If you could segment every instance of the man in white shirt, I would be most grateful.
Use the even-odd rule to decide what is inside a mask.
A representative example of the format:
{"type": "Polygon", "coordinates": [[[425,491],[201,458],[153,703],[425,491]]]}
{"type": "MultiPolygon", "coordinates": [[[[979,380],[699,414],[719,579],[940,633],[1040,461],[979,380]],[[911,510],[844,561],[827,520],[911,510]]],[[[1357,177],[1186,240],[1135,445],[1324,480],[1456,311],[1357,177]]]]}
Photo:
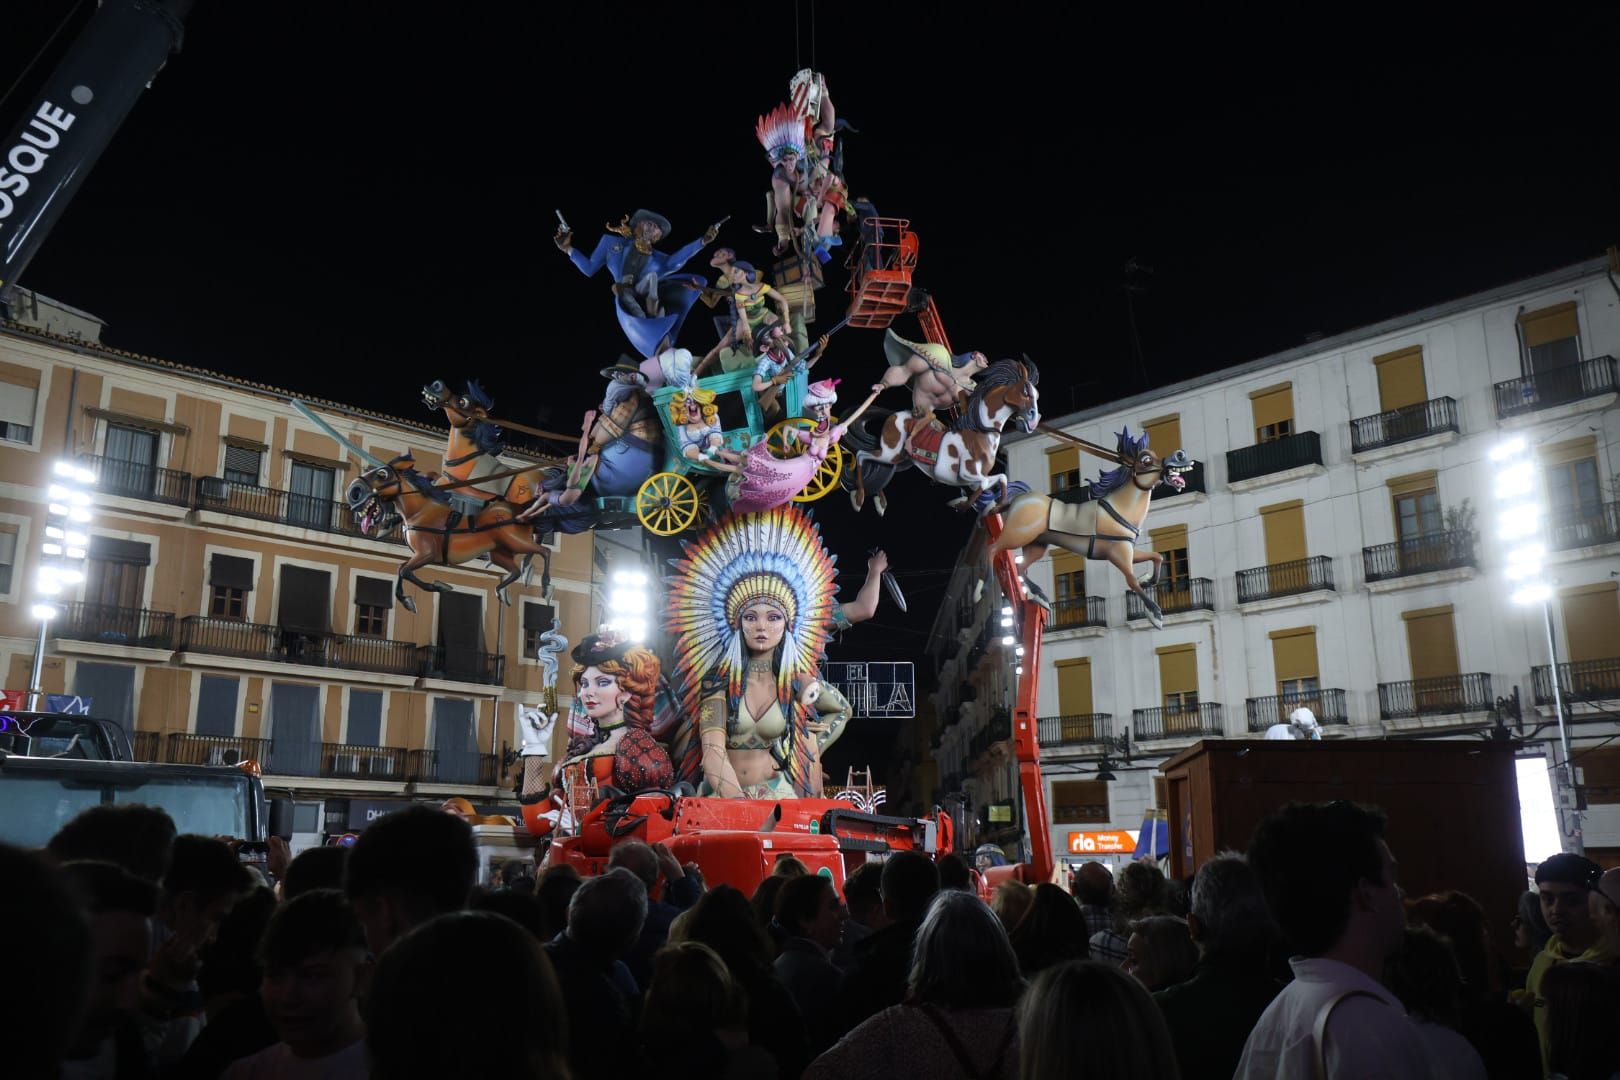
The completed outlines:
{"type": "Polygon", "coordinates": [[[1400,1003],[1379,981],[1386,959],[1401,946],[1405,921],[1402,898],[1396,882],[1396,861],[1383,838],[1384,818],[1380,812],[1343,801],[1320,805],[1290,804],[1273,813],[1257,829],[1248,854],[1274,916],[1296,954],[1290,962],[1295,978],[1262,1014],[1246,1044],[1234,1080],[1324,1077],[1334,1080],[1429,1077],[1437,1075],[1419,1035],[1400,1003]]]}

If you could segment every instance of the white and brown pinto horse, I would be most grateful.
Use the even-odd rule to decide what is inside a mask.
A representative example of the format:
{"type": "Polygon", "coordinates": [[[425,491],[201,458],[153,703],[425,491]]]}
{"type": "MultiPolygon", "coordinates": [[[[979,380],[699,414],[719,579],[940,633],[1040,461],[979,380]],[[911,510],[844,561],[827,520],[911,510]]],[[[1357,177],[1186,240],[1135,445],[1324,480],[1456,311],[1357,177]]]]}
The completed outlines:
{"type": "Polygon", "coordinates": [[[1022,431],[1033,432],[1040,422],[1038,403],[1038,368],[1027,360],[1001,359],[984,370],[960,417],[949,425],[932,418],[903,413],[888,414],[875,441],[863,432],[851,434],[850,442],[859,448],[854,482],[845,481],[856,509],[861,510],[869,493],[880,515],[887,507],[882,492],[896,471],[916,466],[937,482],[972,492],[953,501],[952,506],[962,506],[970,500],[981,513],[1010,496],[1006,474],[995,471],[1002,429],[1014,419],[1022,431]]]}
{"type": "Polygon", "coordinates": [[[1032,492],[1017,496],[1003,512],[1003,531],[991,547],[991,558],[1002,551],[1021,547],[1026,567],[1042,557],[1049,547],[1057,547],[1089,559],[1109,562],[1123,575],[1129,589],[1139,596],[1153,626],[1162,627],[1162,611],[1149,591],[1155,584],[1164,560],[1160,553],[1135,548],[1148,513],[1153,490],[1161,481],[1178,493],[1186,484],[1181,474],[1192,468],[1193,463],[1180,448],[1161,459],[1149,449],[1146,433],[1133,439],[1128,429],[1118,434],[1118,468],[1106,472],[1090,486],[1094,498],[1078,504],[1054,500],[1046,495],[1032,492]],[[1147,579],[1138,583],[1132,566],[1147,561],[1154,566],[1147,579]]]}

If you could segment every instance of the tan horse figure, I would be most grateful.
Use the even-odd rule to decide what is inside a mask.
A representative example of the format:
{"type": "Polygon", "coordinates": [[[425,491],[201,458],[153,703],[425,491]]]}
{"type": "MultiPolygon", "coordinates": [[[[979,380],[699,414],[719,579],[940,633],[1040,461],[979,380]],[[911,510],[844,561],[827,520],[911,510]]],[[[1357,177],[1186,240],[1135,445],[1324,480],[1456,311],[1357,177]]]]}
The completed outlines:
{"type": "MultiPolygon", "coordinates": [[[[502,448],[502,425],[489,419],[495,402],[477,381],[468,381],[464,394],[454,395],[441,379],[422,387],[422,400],[432,409],[442,409],[450,430],[444,457],[444,472],[434,479],[435,485],[478,480],[481,476],[500,470],[499,454],[502,448]]],[[[519,507],[527,506],[540,494],[543,471],[538,467],[510,477],[499,490],[469,485],[454,489],[463,494],[485,502],[502,499],[519,507]]]]}
{"type": "Polygon", "coordinates": [[[1118,468],[1105,472],[1090,486],[1094,499],[1077,504],[1054,500],[1046,495],[1032,492],[1015,497],[1003,512],[1003,531],[991,547],[991,558],[1003,551],[1021,547],[1026,567],[1041,558],[1051,546],[1094,560],[1109,562],[1123,575],[1130,590],[1139,596],[1154,628],[1163,627],[1161,608],[1145,589],[1155,585],[1164,560],[1160,553],[1135,548],[1148,513],[1153,490],[1162,481],[1178,492],[1186,485],[1181,475],[1194,465],[1179,448],[1162,460],[1149,450],[1147,434],[1131,438],[1128,428],[1118,435],[1118,468]],[[1137,582],[1133,566],[1148,561],[1154,567],[1146,580],[1137,582]]]}
{"type": "Polygon", "coordinates": [[[393,511],[401,514],[411,555],[399,568],[395,596],[408,611],[416,612],[415,603],[403,590],[406,580],[427,591],[450,592],[448,583],[422,581],[414,571],[429,565],[458,565],[484,555],[507,574],[496,586],[501,603],[511,604],[506,591],[524,572],[534,555],[543,557],[542,590],[550,593],[549,551],[535,539],[533,526],[517,521],[517,508],[502,500],[493,501],[472,516],[457,512],[425,476],[415,470],[408,454],[362,472],[347,488],[346,500],[351,512],[359,519],[362,532],[368,534],[393,511]]]}
{"type": "MultiPolygon", "coordinates": [[[[974,491],[973,506],[982,512],[1011,495],[1006,475],[994,471],[1003,427],[1013,419],[1024,432],[1033,432],[1040,422],[1038,403],[1038,368],[1028,360],[1001,359],[984,370],[960,417],[948,426],[940,420],[899,413],[888,414],[876,441],[854,428],[846,438],[859,449],[854,481],[844,481],[855,509],[861,510],[869,493],[880,515],[887,509],[883,491],[897,470],[918,467],[938,483],[974,491]]],[[[959,507],[970,501],[965,494],[950,504],[959,507]]]]}

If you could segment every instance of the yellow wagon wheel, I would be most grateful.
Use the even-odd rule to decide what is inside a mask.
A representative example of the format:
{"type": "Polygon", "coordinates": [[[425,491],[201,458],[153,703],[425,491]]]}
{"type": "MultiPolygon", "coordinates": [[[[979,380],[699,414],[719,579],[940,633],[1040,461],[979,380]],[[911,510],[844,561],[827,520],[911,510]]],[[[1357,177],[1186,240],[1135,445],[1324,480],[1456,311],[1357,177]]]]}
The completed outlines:
{"type": "Polygon", "coordinates": [[[792,497],[792,501],[798,503],[806,503],[818,500],[836,488],[843,468],[844,453],[840,445],[832,444],[826,457],[819,465],[816,472],[804,489],[792,497]]]}
{"type": "Polygon", "coordinates": [[[643,526],[660,537],[674,535],[690,527],[697,518],[699,503],[697,490],[690,480],[681,474],[670,472],[659,472],[648,478],[638,490],[635,501],[636,513],[643,526]]]}
{"type": "Polygon", "coordinates": [[[795,417],[780,421],[769,429],[766,436],[767,449],[777,459],[789,459],[799,456],[804,452],[806,444],[799,440],[788,441],[785,435],[786,430],[793,427],[806,435],[815,428],[815,422],[809,418],[795,417]]]}

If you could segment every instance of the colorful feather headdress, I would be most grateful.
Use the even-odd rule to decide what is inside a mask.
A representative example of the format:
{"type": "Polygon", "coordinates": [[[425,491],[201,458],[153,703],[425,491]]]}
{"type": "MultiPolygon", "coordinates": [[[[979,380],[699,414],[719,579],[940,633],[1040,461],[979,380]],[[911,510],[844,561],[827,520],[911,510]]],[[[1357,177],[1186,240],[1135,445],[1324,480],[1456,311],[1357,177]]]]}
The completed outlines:
{"type": "Polygon", "coordinates": [[[772,163],[778,163],[783,154],[791,152],[802,158],[810,131],[810,121],[787,104],[780,104],[769,113],[757,120],[756,135],[772,163]]]}

